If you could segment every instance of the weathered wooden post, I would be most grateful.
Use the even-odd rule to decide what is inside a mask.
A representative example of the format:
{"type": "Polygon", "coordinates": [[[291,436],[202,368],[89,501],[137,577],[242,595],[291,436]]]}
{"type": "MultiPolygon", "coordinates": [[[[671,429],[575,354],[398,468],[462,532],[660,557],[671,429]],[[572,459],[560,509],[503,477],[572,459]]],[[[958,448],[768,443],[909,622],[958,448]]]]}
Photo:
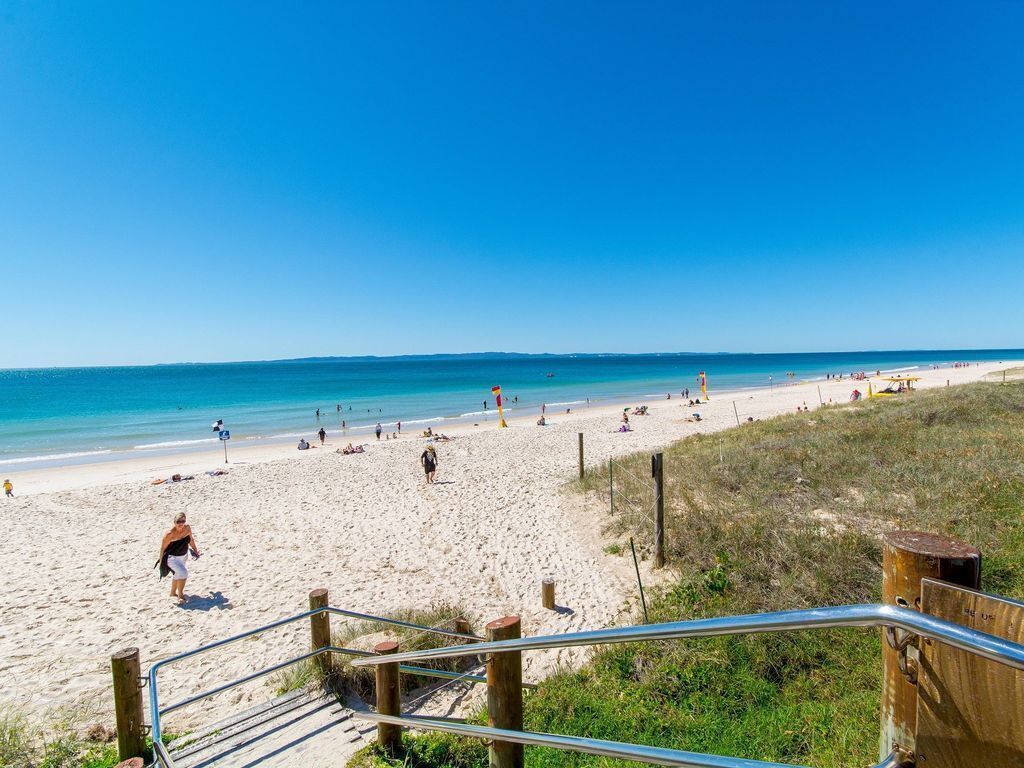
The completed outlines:
{"type": "MultiPolygon", "coordinates": [[[[490,653],[487,663],[488,726],[496,728],[521,731],[523,726],[522,670],[521,651],[490,653]]],[[[523,744],[493,740],[489,749],[489,768],[523,768],[524,761],[523,744]]],[[[486,627],[486,635],[488,642],[521,638],[521,621],[519,616],[508,616],[488,623],[486,627]]]]}
{"type": "Polygon", "coordinates": [[[656,568],[662,568],[665,564],[664,541],[664,489],[663,466],[663,453],[652,454],[652,473],[655,483],[655,548],[654,563],[656,568]]]}
{"type": "MultiPolygon", "coordinates": [[[[899,531],[886,534],[883,540],[883,602],[920,611],[922,578],[938,579],[974,589],[980,586],[981,554],[976,548],[939,535],[922,532],[899,531]]],[[[892,647],[886,639],[886,630],[883,629],[883,693],[882,697],[880,753],[883,759],[897,746],[911,752],[915,752],[917,727],[917,649],[911,646],[901,650],[892,647]]]]}
{"type": "MultiPolygon", "coordinates": [[[[400,671],[398,663],[383,663],[375,666],[376,708],[378,713],[397,717],[401,715],[400,671]]],[[[386,754],[393,756],[401,750],[401,727],[393,724],[377,723],[377,738],[378,744],[386,754]]],[[[375,646],[374,652],[379,655],[390,655],[398,652],[398,642],[382,642],[375,646]]]]}
{"type": "Polygon", "coordinates": [[[585,472],[584,467],[584,437],[581,431],[578,435],[579,472],[579,477],[582,481],[585,472]]]}
{"type": "Polygon", "coordinates": [[[146,734],[143,713],[143,700],[141,684],[140,656],[138,648],[131,647],[114,654],[111,658],[116,728],[119,760],[125,761],[137,757],[147,757],[146,734]]]}
{"type": "Polygon", "coordinates": [[[614,460],[610,459],[609,460],[608,470],[609,480],[610,514],[614,515],[614,492],[613,469],[614,460]]]}
{"type": "Polygon", "coordinates": [[[453,628],[455,632],[466,635],[470,634],[470,622],[464,617],[460,616],[455,618],[453,628]]]}
{"type": "MultiPolygon", "coordinates": [[[[331,646],[330,614],[326,611],[310,617],[311,645],[311,651],[331,646]]],[[[320,588],[309,592],[309,610],[315,610],[319,608],[326,608],[329,604],[328,589],[320,588]]],[[[319,670],[325,681],[330,679],[333,667],[331,653],[325,653],[315,658],[319,670]]]]}
{"type": "Polygon", "coordinates": [[[542,604],[545,609],[551,610],[555,609],[555,583],[554,579],[549,577],[542,580],[542,604]]]}
{"type": "Polygon", "coordinates": [[[738,415],[738,411],[735,400],[733,402],[734,412],[736,420],[737,426],[741,425],[740,424],[740,419],[738,415]]]}

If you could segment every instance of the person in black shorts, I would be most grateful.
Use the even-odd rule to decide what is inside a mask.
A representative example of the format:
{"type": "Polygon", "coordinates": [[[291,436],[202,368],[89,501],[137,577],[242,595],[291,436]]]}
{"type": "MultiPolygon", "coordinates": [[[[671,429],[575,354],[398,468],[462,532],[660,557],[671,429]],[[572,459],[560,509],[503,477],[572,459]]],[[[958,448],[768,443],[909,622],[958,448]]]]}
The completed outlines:
{"type": "Polygon", "coordinates": [[[427,484],[434,483],[434,476],[436,471],[437,461],[436,451],[432,445],[427,447],[421,456],[421,463],[425,471],[427,484]]]}

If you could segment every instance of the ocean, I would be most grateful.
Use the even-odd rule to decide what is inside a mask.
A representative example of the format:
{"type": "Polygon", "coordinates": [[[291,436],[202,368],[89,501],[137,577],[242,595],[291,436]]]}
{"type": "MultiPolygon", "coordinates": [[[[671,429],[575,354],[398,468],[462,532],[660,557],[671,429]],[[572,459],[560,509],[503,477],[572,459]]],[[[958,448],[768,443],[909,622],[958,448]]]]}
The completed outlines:
{"type": "Polygon", "coordinates": [[[959,361],[973,362],[1024,359],[1024,350],[946,350],[783,354],[636,354],[536,355],[488,354],[419,356],[380,358],[326,358],[280,361],[142,366],[0,370],[0,463],[7,471],[120,458],[134,452],[173,452],[217,444],[210,424],[221,418],[233,441],[310,439],[321,426],[336,432],[343,418],[353,437],[372,430],[378,421],[389,430],[399,420],[406,429],[442,428],[449,422],[492,420],[496,417],[491,387],[500,384],[509,416],[538,413],[541,403],[557,409],[612,402],[697,390],[697,373],[706,371],[710,393],[763,387],[857,371],[906,371],[959,361]]]}

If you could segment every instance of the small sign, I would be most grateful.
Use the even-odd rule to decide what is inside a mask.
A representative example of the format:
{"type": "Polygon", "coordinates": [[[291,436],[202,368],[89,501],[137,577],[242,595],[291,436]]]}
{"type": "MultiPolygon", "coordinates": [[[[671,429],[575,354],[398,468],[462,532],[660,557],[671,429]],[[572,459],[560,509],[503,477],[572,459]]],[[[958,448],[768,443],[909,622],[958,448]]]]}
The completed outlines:
{"type": "Polygon", "coordinates": [[[222,441],[226,441],[230,439],[230,431],[226,430],[221,430],[218,434],[219,439],[222,441]]]}

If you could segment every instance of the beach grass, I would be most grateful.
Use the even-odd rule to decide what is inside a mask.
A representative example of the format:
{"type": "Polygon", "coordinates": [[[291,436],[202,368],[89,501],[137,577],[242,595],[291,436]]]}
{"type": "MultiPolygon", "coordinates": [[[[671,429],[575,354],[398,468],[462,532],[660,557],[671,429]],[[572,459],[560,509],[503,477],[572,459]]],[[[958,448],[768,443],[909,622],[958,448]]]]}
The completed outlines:
{"type": "MultiPolygon", "coordinates": [[[[347,620],[339,622],[336,617],[332,632],[332,642],[335,646],[369,650],[370,646],[386,639],[398,642],[402,652],[447,646],[461,641],[433,633],[373,621],[347,620]]],[[[277,695],[308,687],[331,687],[338,690],[348,690],[361,694],[368,694],[373,692],[373,669],[351,667],[351,657],[335,656],[338,672],[334,680],[328,681],[323,678],[319,665],[309,661],[294,665],[271,676],[269,680],[277,695]]],[[[467,619],[464,607],[438,601],[425,608],[411,608],[389,613],[385,618],[422,626],[453,631],[455,619],[467,619]]],[[[427,668],[460,671],[464,662],[460,659],[442,659],[420,665],[427,668]]],[[[403,691],[424,683],[428,680],[412,675],[402,675],[403,691]]]]}
{"type": "MultiPolygon", "coordinates": [[[[83,725],[93,717],[85,712],[66,708],[53,712],[40,723],[31,722],[14,708],[0,710],[0,768],[111,768],[119,763],[114,731],[94,721],[88,726],[83,725]]],[[[165,734],[163,740],[166,744],[176,738],[176,734],[165,734]]]]}
{"type": "MultiPolygon", "coordinates": [[[[915,529],[945,534],[979,547],[983,553],[983,589],[1017,598],[1024,598],[1024,382],[975,384],[925,391],[882,401],[867,401],[751,423],[724,432],[690,437],[665,449],[667,554],[673,577],[650,597],[651,622],[879,600],[882,533],[888,530],[915,529]]],[[[877,630],[830,631],[623,645],[599,649],[584,668],[551,676],[526,702],[527,729],[832,768],[872,763],[878,752],[881,642],[877,630]]],[[[368,747],[351,764],[358,766],[485,766],[487,748],[475,740],[432,734],[405,738],[406,754],[390,762],[368,747]]],[[[526,765],[537,767],[630,765],[617,761],[530,747],[526,765]]],[[[573,483],[596,505],[608,505],[607,467],[573,483]]],[[[636,528],[636,510],[625,509],[608,523],[607,539],[622,543],[636,528]]],[[[639,483],[631,492],[640,494],[650,470],[649,453],[618,461],[639,483]]]]}

